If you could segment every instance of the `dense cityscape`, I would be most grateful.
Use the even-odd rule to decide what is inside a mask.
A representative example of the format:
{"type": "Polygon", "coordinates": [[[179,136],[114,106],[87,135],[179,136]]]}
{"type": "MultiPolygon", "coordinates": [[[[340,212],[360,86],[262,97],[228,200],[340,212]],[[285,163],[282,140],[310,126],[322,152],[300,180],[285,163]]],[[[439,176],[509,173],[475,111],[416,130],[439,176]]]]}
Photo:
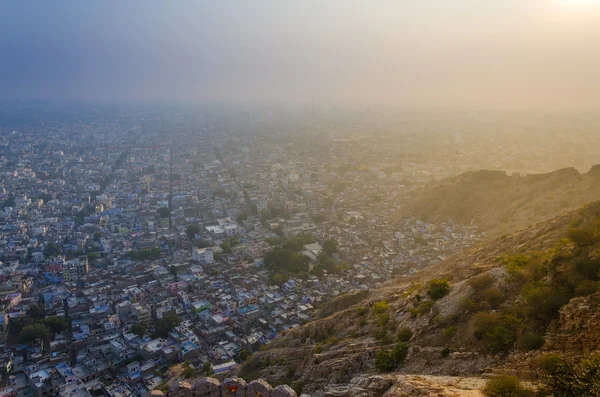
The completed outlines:
{"type": "Polygon", "coordinates": [[[284,135],[243,133],[234,124],[244,121],[259,123],[263,116],[237,113],[203,114],[192,122],[189,115],[116,115],[116,121],[92,112],[87,119],[36,123],[5,129],[0,136],[2,177],[1,203],[2,318],[3,396],[87,396],[102,392],[114,396],[138,395],[165,386],[164,375],[171,365],[184,362],[189,375],[234,373],[240,363],[281,332],[310,321],[321,304],[347,292],[372,289],[439,261],[483,238],[475,226],[447,223],[436,225],[408,218],[395,223],[387,220],[394,209],[414,188],[445,174],[437,164],[427,167],[409,163],[392,170],[360,165],[362,152],[378,158],[391,155],[387,149],[359,139],[331,137],[322,145],[284,135]]]}

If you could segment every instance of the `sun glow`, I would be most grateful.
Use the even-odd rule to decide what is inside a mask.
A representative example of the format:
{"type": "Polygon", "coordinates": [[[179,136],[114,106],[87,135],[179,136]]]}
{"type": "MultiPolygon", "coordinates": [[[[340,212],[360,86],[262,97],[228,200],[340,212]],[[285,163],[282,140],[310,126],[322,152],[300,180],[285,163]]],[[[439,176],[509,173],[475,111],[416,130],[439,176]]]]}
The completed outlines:
{"type": "Polygon", "coordinates": [[[572,9],[582,9],[600,6],[600,0],[558,0],[559,5],[565,8],[572,9]]]}

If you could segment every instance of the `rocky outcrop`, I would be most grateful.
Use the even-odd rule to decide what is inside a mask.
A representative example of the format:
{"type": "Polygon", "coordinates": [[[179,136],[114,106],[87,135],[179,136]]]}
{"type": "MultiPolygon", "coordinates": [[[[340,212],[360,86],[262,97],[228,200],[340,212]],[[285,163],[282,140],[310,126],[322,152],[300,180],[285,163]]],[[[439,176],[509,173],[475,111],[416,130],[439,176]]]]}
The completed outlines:
{"type": "Polygon", "coordinates": [[[353,378],[348,384],[329,385],[322,391],[314,393],[312,397],[418,397],[422,396],[453,397],[470,397],[481,396],[479,390],[483,385],[483,380],[474,378],[465,378],[395,375],[362,375],[353,378]]]}
{"type": "Polygon", "coordinates": [[[544,350],[549,351],[572,352],[571,353],[587,355],[595,352],[600,349],[600,293],[596,293],[586,297],[574,298],[560,310],[560,316],[557,325],[551,330],[547,334],[545,339],[544,350]]]}
{"type": "MultiPolygon", "coordinates": [[[[262,379],[255,380],[247,384],[243,379],[236,377],[231,378],[226,378],[222,383],[218,380],[214,378],[204,378],[196,381],[193,385],[185,381],[181,381],[173,385],[166,395],[162,392],[157,390],[153,390],[146,394],[145,397],[223,397],[227,396],[248,397],[297,397],[297,393],[289,386],[283,385],[273,388],[269,383],[262,379]]],[[[304,397],[311,397],[306,395],[304,397]]]]}

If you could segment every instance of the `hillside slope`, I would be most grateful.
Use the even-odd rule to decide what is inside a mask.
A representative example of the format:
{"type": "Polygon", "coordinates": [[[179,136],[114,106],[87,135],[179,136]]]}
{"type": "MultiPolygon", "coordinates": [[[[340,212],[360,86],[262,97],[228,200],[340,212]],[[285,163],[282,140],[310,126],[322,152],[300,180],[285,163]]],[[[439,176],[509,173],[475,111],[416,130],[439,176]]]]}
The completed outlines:
{"type": "MultiPolygon", "coordinates": [[[[600,265],[600,201],[580,209],[458,254],[411,277],[356,297],[341,297],[331,303],[338,311],[330,315],[333,311],[326,307],[321,310],[322,318],[278,336],[264,351],[257,353],[243,365],[239,375],[248,379],[263,377],[275,384],[288,383],[312,395],[344,396],[347,391],[383,372],[444,376],[475,376],[501,370],[517,371],[521,376],[536,370],[532,366],[533,359],[546,351],[558,351],[571,357],[582,357],[600,349],[600,330],[593,310],[599,306],[600,296],[598,289],[600,265]]],[[[388,376],[388,381],[360,395],[376,396],[401,385],[393,383],[388,376]]]]}
{"type": "Polygon", "coordinates": [[[564,212],[576,209],[582,205],[600,199],[600,164],[585,174],[580,174],[575,168],[567,168],[546,174],[519,176],[508,176],[503,171],[488,171],[470,172],[446,179],[419,193],[410,203],[393,214],[392,218],[397,221],[406,216],[412,216],[432,222],[442,222],[450,219],[465,224],[472,222],[492,236],[497,236],[525,228],[564,212]]]}

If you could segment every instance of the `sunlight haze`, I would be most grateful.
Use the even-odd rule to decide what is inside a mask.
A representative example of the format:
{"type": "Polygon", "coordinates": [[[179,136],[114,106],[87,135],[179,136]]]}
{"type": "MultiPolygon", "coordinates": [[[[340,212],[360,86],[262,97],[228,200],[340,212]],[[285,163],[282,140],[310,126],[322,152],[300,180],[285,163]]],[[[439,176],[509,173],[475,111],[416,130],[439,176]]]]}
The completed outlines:
{"type": "Polygon", "coordinates": [[[0,52],[4,54],[0,69],[0,96],[10,98],[137,100],[299,102],[375,104],[448,105],[499,105],[594,109],[600,106],[600,13],[597,0],[510,0],[492,2],[471,0],[371,1],[301,1],[293,2],[269,0],[230,2],[183,1],[179,2],[62,1],[3,2],[0,8],[0,52]]]}

